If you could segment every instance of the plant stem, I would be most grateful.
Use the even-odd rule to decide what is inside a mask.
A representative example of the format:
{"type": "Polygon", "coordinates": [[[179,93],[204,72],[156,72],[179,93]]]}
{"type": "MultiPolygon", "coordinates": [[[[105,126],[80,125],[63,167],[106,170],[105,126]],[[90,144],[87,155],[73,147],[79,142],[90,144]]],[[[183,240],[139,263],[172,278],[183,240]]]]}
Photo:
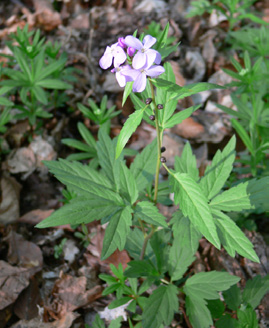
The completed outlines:
{"type": "MultiPolygon", "coordinates": [[[[151,91],[152,102],[154,106],[155,122],[156,131],[157,135],[157,159],[155,177],[154,192],[154,196],[153,200],[156,205],[157,202],[158,189],[159,181],[160,164],[161,152],[162,132],[160,129],[159,124],[158,114],[158,110],[155,99],[154,87],[152,83],[149,78],[149,80],[151,91]]],[[[158,228],[153,225],[151,225],[151,232],[147,235],[145,236],[141,252],[140,255],[140,259],[141,261],[144,257],[147,245],[148,242],[158,228]]]]}
{"type": "Polygon", "coordinates": [[[157,201],[158,188],[159,180],[160,165],[161,151],[161,144],[162,132],[160,131],[158,115],[158,109],[156,104],[154,91],[154,87],[151,81],[149,80],[151,91],[152,100],[155,110],[154,112],[155,116],[155,124],[157,136],[157,161],[156,166],[155,181],[154,200],[155,205],[157,201]]]}

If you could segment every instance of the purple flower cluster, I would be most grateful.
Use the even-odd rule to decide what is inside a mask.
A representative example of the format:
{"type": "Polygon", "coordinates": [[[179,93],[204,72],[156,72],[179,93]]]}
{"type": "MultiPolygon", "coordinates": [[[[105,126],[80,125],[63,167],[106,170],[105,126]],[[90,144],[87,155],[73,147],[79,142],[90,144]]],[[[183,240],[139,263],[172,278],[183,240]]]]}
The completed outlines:
{"type": "Polygon", "coordinates": [[[145,36],[142,42],[133,36],[129,35],[124,38],[119,38],[117,43],[116,43],[111,46],[107,46],[104,55],[100,58],[99,64],[101,68],[106,69],[110,67],[113,63],[114,67],[111,72],[115,73],[117,81],[121,87],[125,86],[127,82],[134,81],[133,86],[133,92],[141,92],[146,88],[147,76],[154,78],[161,74],[166,70],[161,66],[159,65],[161,61],[161,56],[159,52],[151,48],[156,42],[156,38],[149,35],[145,36]],[[131,65],[125,64],[127,60],[127,54],[131,62],[131,65]]]}

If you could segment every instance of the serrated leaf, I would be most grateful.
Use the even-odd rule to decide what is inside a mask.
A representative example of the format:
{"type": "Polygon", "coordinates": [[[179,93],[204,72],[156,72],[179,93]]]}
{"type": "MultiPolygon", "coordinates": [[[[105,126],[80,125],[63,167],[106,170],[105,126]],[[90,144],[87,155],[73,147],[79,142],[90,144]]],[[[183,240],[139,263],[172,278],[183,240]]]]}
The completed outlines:
{"type": "Polygon", "coordinates": [[[230,189],[223,192],[214,198],[210,203],[210,207],[215,210],[220,210],[229,212],[232,211],[241,211],[247,209],[251,209],[255,207],[255,206],[251,204],[250,193],[248,189],[249,182],[243,182],[230,189]]]}
{"type": "Polygon", "coordinates": [[[171,279],[171,281],[175,281],[180,279],[187,270],[187,269],[192,263],[196,259],[191,249],[190,248],[182,247],[182,246],[179,239],[174,238],[173,244],[169,252],[169,272],[171,279]]]}
{"type": "Polygon", "coordinates": [[[140,219],[150,224],[152,224],[158,226],[167,227],[166,218],[161,214],[156,206],[152,203],[148,201],[143,201],[141,202],[140,202],[136,205],[134,214],[135,218],[140,219]]]}
{"type": "Polygon", "coordinates": [[[125,270],[124,275],[127,277],[131,278],[148,277],[156,277],[156,278],[160,276],[159,272],[157,270],[152,263],[147,260],[135,260],[137,261],[132,261],[128,263],[128,268],[125,270]]]}
{"type": "Polygon", "coordinates": [[[120,328],[121,326],[121,321],[123,320],[121,316],[111,321],[108,327],[109,328],[120,328]]]}
{"type": "Polygon", "coordinates": [[[174,180],[175,200],[175,204],[179,203],[181,209],[184,216],[188,217],[198,231],[200,231],[216,248],[220,249],[220,244],[219,239],[217,233],[215,224],[209,208],[208,201],[204,195],[199,185],[194,181],[192,177],[185,173],[177,173],[173,175],[174,180]]]}
{"type": "Polygon", "coordinates": [[[113,186],[115,186],[117,192],[119,189],[120,167],[120,159],[117,160],[115,157],[115,148],[116,140],[112,141],[106,132],[103,128],[100,128],[98,133],[97,152],[99,162],[103,170],[106,175],[107,179],[109,179],[113,186]]]}
{"type": "Polygon", "coordinates": [[[167,286],[161,286],[156,289],[150,296],[147,302],[142,315],[142,324],[143,328],[154,328],[159,327],[161,323],[167,326],[171,323],[175,312],[177,312],[179,307],[177,293],[178,295],[177,287],[171,284],[167,286]]]}
{"type": "Polygon", "coordinates": [[[211,165],[207,166],[204,176],[201,178],[200,185],[204,192],[207,197],[211,199],[221,190],[224,184],[228,178],[233,167],[233,163],[235,158],[235,136],[233,136],[222,152],[218,150],[213,159],[211,165]]]}
{"type": "Polygon", "coordinates": [[[137,184],[138,191],[140,192],[144,190],[149,183],[153,181],[155,172],[156,171],[157,153],[157,145],[156,138],[152,143],[146,146],[141,153],[136,156],[133,162],[130,167],[130,169],[132,172],[137,184]]]}
{"type": "Polygon", "coordinates": [[[170,117],[164,125],[164,129],[171,128],[178,124],[180,124],[182,121],[191,116],[192,113],[201,107],[201,105],[196,105],[183,110],[177,113],[170,117]]]}
{"type": "Polygon", "coordinates": [[[199,246],[199,241],[202,237],[202,234],[196,230],[194,226],[188,218],[183,215],[181,211],[176,211],[173,215],[173,217],[171,221],[174,238],[178,240],[180,244],[181,247],[187,248],[191,250],[192,254],[195,254],[199,246]]]}
{"type": "Polygon", "coordinates": [[[129,233],[132,220],[132,214],[133,210],[130,206],[126,206],[123,210],[117,212],[110,218],[109,223],[106,229],[104,238],[102,251],[101,258],[103,260],[110,256],[116,249],[123,250],[126,242],[126,239],[129,233]]]}
{"type": "Polygon", "coordinates": [[[213,319],[217,319],[221,317],[223,314],[225,310],[225,306],[223,302],[219,299],[215,300],[207,300],[207,306],[210,312],[213,319]]]}
{"type": "Polygon", "coordinates": [[[109,215],[114,212],[116,212],[122,208],[110,201],[97,197],[93,199],[88,199],[77,197],[70,202],[54,212],[47,218],[42,221],[35,226],[38,228],[44,228],[62,225],[69,224],[76,225],[84,223],[88,223],[95,220],[99,220],[109,215]]]}
{"type": "MultiPolygon", "coordinates": [[[[137,228],[134,228],[134,229],[130,231],[129,235],[128,235],[125,247],[126,250],[133,259],[138,260],[139,260],[142,247],[143,246],[144,238],[142,231],[137,228]]],[[[145,251],[145,255],[144,258],[146,259],[150,259],[152,260],[154,256],[154,253],[150,244],[151,243],[148,243],[145,251]]]]}
{"type": "Polygon", "coordinates": [[[171,239],[171,233],[169,230],[165,229],[161,229],[161,230],[156,231],[150,240],[150,244],[152,247],[156,260],[154,258],[154,264],[156,263],[158,270],[161,274],[164,274],[168,269],[168,260],[170,247],[171,239]]]}
{"type": "Polygon", "coordinates": [[[194,275],[187,280],[183,288],[185,294],[191,298],[198,298],[211,300],[214,299],[219,299],[219,291],[224,291],[228,289],[233,285],[237,283],[240,279],[239,277],[233,276],[226,272],[210,271],[212,272],[201,272],[194,275]]]}
{"type": "Polygon", "coordinates": [[[265,294],[269,291],[269,275],[262,277],[258,275],[252,279],[247,281],[244,291],[243,290],[242,298],[245,303],[250,304],[253,309],[255,309],[260,303],[265,294]]]}
{"type": "Polygon", "coordinates": [[[129,168],[128,169],[126,165],[122,160],[120,167],[120,175],[119,179],[120,189],[120,194],[132,204],[134,204],[138,198],[138,194],[137,185],[133,175],[130,169],[129,168]]]}
{"type": "Polygon", "coordinates": [[[225,214],[217,210],[211,211],[216,219],[216,224],[218,228],[219,237],[223,246],[230,256],[235,257],[235,252],[255,262],[260,263],[259,259],[253,248],[254,247],[247,237],[244,234],[239,227],[235,224],[233,220],[231,219],[225,214]]]}
{"type": "Polygon", "coordinates": [[[66,160],[60,159],[57,161],[43,161],[44,164],[49,168],[50,172],[54,174],[58,180],[65,184],[73,190],[86,197],[92,199],[98,196],[101,198],[113,201],[119,205],[124,205],[122,198],[116,193],[112,189],[110,182],[103,176],[95,170],[89,167],[78,162],[70,162],[66,160]]]}
{"type": "Polygon", "coordinates": [[[189,142],[187,142],[183,149],[182,153],[180,157],[176,156],[175,159],[175,168],[176,172],[181,173],[187,173],[196,181],[198,181],[199,177],[199,171],[197,167],[197,163],[195,155],[193,155],[192,149],[189,142]]]}
{"type": "Polygon", "coordinates": [[[111,302],[108,307],[109,309],[113,309],[123,305],[130,301],[131,299],[132,301],[132,298],[128,296],[124,297],[120,298],[122,299],[117,299],[111,302]]]}
{"type": "Polygon", "coordinates": [[[132,114],[129,117],[125,123],[118,137],[116,151],[116,157],[117,159],[120,155],[123,149],[131,136],[135,131],[141,122],[143,117],[144,109],[140,109],[142,110],[137,110],[132,114]]]}
{"type": "Polygon", "coordinates": [[[240,289],[236,284],[232,286],[227,290],[223,292],[223,296],[226,304],[227,304],[228,308],[234,311],[236,311],[239,307],[242,302],[242,298],[240,289]]]}
{"type": "Polygon", "coordinates": [[[240,328],[259,328],[259,327],[258,321],[256,313],[249,304],[246,308],[243,304],[240,309],[237,310],[237,314],[240,326],[240,328]]]}
{"type": "Polygon", "coordinates": [[[185,300],[186,310],[186,312],[193,327],[194,328],[207,328],[214,324],[213,323],[210,311],[209,310],[206,305],[207,304],[205,300],[194,296],[192,297],[187,296],[185,300]]]}

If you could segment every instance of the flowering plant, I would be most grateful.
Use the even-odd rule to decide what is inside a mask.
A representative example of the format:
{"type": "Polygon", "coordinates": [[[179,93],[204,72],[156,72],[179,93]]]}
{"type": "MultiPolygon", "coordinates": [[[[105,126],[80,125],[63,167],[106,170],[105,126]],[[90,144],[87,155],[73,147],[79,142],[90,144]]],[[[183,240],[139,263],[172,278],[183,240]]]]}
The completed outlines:
{"type": "MultiPolygon", "coordinates": [[[[126,121],[118,137],[112,140],[103,126],[99,129],[96,149],[100,170],[81,163],[60,159],[56,161],[45,161],[45,164],[55,176],[71,190],[77,193],[77,196],[36,226],[42,228],[65,224],[84,224],[97,220],[106,225],[101,258],[106,259],[118,249],[127,251],[131,259],[127,268],[111,266],[113,276],[101,273],[100,277],[107,285],[102,295],[116,293],[115,298],[109,306],[110,309],[125,305],[129,312],[129,327],[158,328],[170,325],[176,313],[180,314],[188,327],[207,328],[213,325],[219,328],[234,327],[246,327],[250,316],[253,323],[252,327],[257,327],[255,309],[267,289],[263,287],[269,280],[259,278],[246,287],[247,291],[242,297],[235,297],[236,283],[241,279],[226,272],[196,272],[192,264],[195,261],[200,239],[204,238],[217,249],[224,248],[231,257],[235,257],[236,253],[255,262],[260,262],[251,242],[228,215],[230,211],[239,212],[259,207],[266,207],[269,188],[269,177],[239,183],[227,190],[224,186],[233,168],[236,140],[234,135],[223,150],[216,153],[211,164],[207,166],[204,176],[200,177],[196,159],[188,142],[185,146],[181,157],[176,157],[174,167],[168,167],[164,154],[166,150],[162,143],[164,131],[180,123],[201,106],[193,106],[175,114],[178,100],[205,90],[222,87],[209,83],[198,83],[180,87],[175,82],[175,77],[170,63],[159,65],[161,61],[169,52],[165,48],[169,25],[167,25],[158,41],[147,35],[141,41],[135,37],[128,36],[107,48],[99,63],[102,68],[108,68],[113,64],[113,70],[119,83],[125,87],[123,103],[129,94],[136,110],[126,121]],[[156,127],[156,139],[134,158],[129,168],[124,160],[122,151],[132,134],[143,120],[156,127]],[[158,205],[169,206],[174,203],[178,205],[170,221],[160,211],[158,205]],[[159,176],[161,164],[168,173],[170,181],[160,182],[159,176]],[[151,49],[155,42],[159,48],[151,49]],[[258,293],[251,290],[254,285],[258,293]],[[173,201],[169,198],[173,192],[173,201]],[[222,299],[219,292],[224,292],[222,299]],[[162,74],[162,78],[154,78],[162,74]]],[[[101,318],[97,316],[93,327],[104,327],[101,318]]]]}
{"type": "Polygon", "coordinates": [[[142,92],[146,89],[147,75],[153,78],[161,75],[165,71],[163,67],[155,64],[160,64],[161,60],[161,54],[157,51],[150,48],[156,43],[157,39],[149,35],[145,36],[142,42],[134,36],[129,35],[124,38],[119,38],[117,43],[113,44],[110,48],[108,45],[104,53],[99,62],[100,67],[107,70],[113,63],[114,67],[111,71],[115,73],[117,81],[121,87],[125,87],[126,83],[132,81],[134,82],[132,88],[133,92],[142,92]],[[127,59],[127,65],[123,65],[127,59]]]}

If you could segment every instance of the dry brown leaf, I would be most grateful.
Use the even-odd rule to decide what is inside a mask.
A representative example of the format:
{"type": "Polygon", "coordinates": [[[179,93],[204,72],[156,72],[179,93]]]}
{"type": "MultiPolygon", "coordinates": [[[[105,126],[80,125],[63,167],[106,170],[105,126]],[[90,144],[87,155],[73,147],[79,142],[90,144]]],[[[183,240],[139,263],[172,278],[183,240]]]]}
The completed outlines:
{"type": "Polygon", "coordinates": [[[100,286],[96,286],[90,290],[86,290],[87,285],[87,281],[86,277],[75,277],[68,275],[64,275],[61,279],[57,280],[53,289],[54,299],[50,309],[56,309],[56,315],[61,318],[62,316],[79,308],[87,305],[97,299],[101,297],[103,288],[100,286]]]}
{"type": "Polygon", "coordinates": [[[11,33],[16,33],[17,29],[18,28],[23,29],[26,24],[24,21],[19,21],[21,22],[18,22],[11,26],[7,28],[0,30],[0,38],[2,39],[4,38],[11,33]]]}
{"type": "Polygon", "coordinates": [[[36,209],[38,210],[33,210],[27,213],[18,219],[18,222],[21,222],[30,224],[35,225],[37,224],[51,215],[54,211],[55,210],[46,210],[36,209]]]}
{"type": "Polygon", "coordinates": [[[78,317],[79,317],[79,314],[72,312],[68,313],[67,313],[59,320],[57,320],[53,322],[50,322],[46,323],[42,322],[40,318],[35,318],[29,321],[27,320],[21,320],[15,324],[10,327],[11,328],[70,328],[74,320],[78,317]]]}
{"type": "Polygon", "coordinates": [[[0,311],[6,307],[14,302],[17,298],[23,289],[24,290],[28,286],[30,274],[28,269],[24,268],[14,267],[4,261],[0,261],[0,311]]]}
{"type": "Polygon", "coordinates": [[[186,82],[185,79],[182,74],[180,68],[179,64],[175,61],[170,60],[169,63],[171,64],[172,68],[173,71],[175,75],[176,83],[177,84],[180,86],[184,86],[186,82]]]}
{"type": "Polygon", "coordinates": [[[19,296],[14,305],[14,313],[21,319],[30,320],[38,316],[38,304],[40,305],[41,301],[40,290],[39,291],[38,281],[34,278],[32,278],[28,287],[22,291],[22,292],[19,296]]]}
{"type": "Polygon", "coordinates": [[[54,11],[52,4],[50,0],[33,0],[33,4],[35,8],[37,20],[39,24],[43,26],[44,30],[49,31],[50,31],[62,24],[61,16],[58,12],[54,11]]]}
{"type": "Polygon", "coordinates": [[[5,237],[5,241],[7,241],[9,245],[8,254],[8,259],[9,263],[19,265],[23,267],[28,269],[30,275],[33,276],[37,272],[41,270],[43,265],[43,258],[42,253],[39,247],[35,244],[26,240],[22,236],[11,230],[7,237],[5,237]]]}
{"type": "Polygon", "coordinates": [[[197,123],[192,117],[189,117],[182,122],[183,123],[178,124],[171,129],[172,132],[184,138],[188,139],[192,139],[197,138],[203,134],[205,129],[204,128],[201,124],[197,123]]]}
{"type": "Polygon", "coordinates": [[[4,224],[8,224],[14,222],[18,219],[19,215],[19,203],[21,186],[13,177],[7,176],[3,176],[0,181],[1,192],[0,215],[0,223],[4,224]]]}
{"type": "Polygon", "coordinates": [[[6,162],[7,166],[7,168],[10,172],[14,174],[17,173],[27,173],[27,176],[32,173],[35,169],[36,165],[36,160],[35,155],[32,149],[24,147],[23,147],[16,150],[13,150],[9,155],[6,162]]]}

